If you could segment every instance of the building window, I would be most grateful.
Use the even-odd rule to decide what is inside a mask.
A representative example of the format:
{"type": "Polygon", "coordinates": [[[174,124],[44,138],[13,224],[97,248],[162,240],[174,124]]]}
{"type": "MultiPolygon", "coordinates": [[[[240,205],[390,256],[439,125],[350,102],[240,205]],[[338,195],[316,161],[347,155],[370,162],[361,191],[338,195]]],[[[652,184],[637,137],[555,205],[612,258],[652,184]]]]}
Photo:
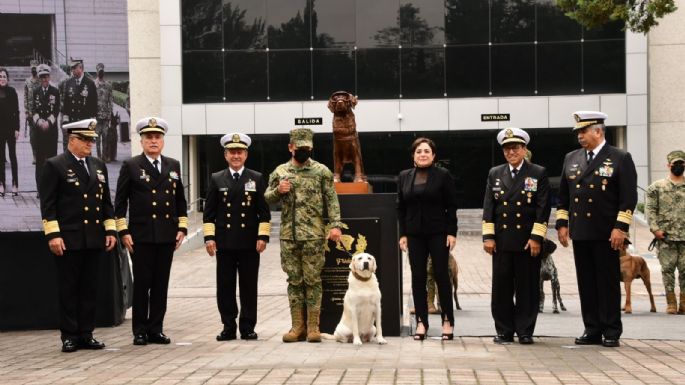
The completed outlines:
{"type": "Polygon", "coordinates": [[[347,90],[364,99],[374,99],[551,95],[625,92],[625,36],[621,23],[615,22],[594,30],[585,30],[564,15],[551,0],[261,0],[181,0],[182,17],[183,103],[290,101],[325,100],[334,91],[347,90]]]}

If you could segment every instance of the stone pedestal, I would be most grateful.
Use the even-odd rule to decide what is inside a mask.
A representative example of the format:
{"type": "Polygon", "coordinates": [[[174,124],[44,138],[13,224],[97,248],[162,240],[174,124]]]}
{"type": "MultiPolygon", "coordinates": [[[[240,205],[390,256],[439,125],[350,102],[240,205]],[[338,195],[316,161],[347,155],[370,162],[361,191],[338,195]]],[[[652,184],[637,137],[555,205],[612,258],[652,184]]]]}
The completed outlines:
{"type": "Polygon", "coordinates": [[[372,193],[372,186],[367,182],[335,182],[335,189],[338,194],[367,194],[372,193]]]}

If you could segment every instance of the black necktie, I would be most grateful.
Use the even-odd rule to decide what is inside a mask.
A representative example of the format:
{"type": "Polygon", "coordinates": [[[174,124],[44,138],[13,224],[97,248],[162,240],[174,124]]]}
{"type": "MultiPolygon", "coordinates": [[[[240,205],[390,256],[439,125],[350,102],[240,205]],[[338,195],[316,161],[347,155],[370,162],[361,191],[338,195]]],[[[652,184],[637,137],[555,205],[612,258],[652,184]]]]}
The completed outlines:
{"type": "Polygon", "coordinates": [[[159,167],[158,169],[159,162],[160,161],[156,159],[153,161],[153,165],[155,173],[153,174],[156,178],[157,177],[160,175],[159,167]]]}
{"type": "Polygon", "coordinates": [[[89,175],[89,172],[84,160],[85,159],[79,159],[78,162],[85,170],[87,175],[89,175]]]}
{"type": "Polygon", "coordinates": [[[512,172],[512,179],[515,179],[518,172],[518,169],[512,169],[511,174],[512,172]]]}
{"type": "Polygon", "coordinates": [[[593,151],[589,151],[588,153],[588,157],[587,158],[588,164],[591,163],[594,157],[594,155],[593,151]]]}
{"type": "Polygon", "coordinates": [[[77,81],[77,86],[80,86],[80,79],[75,80],[77,81]]]}
{"type": "Polygon", "coordinates": [[[237,181],[239,180],[240,176],[240,174],[236,172],[234,173],[233,174],[234,180],[237,181]]]}

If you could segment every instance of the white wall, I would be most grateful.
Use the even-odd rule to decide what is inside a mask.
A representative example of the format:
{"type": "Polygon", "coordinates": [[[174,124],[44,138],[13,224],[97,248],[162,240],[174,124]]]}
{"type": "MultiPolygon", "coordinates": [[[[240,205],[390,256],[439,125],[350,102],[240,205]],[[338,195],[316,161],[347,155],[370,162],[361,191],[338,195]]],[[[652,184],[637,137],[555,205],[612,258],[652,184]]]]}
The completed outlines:
{"type": "Polygon", "coordinates": [[[664,177],[668,173],[666,155],[676,149],[685,150],[685,0],[675,0],[676,5],[679,9],[674,13],[666,16],[649,34],[649,114],[648,118],[650,149],[650,163],[649,172],[651,182],[664,177]]]}

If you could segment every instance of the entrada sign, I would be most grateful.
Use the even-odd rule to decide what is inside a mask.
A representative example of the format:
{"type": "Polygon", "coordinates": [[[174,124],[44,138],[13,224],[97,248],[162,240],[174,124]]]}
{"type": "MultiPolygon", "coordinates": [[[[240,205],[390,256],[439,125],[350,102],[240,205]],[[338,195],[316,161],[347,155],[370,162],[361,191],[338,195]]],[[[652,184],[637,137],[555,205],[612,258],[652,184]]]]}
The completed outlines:
{"type": "Polygon", "coordinates": [[[322,118],[320,117],[315,117],[311,118],[295,118],[295,125],[322,125],[322,118]]]}
{"type": "Polygon", "coordinates": [[[507,114],[481,114],[481,120],[482,122],[493,121],[509,121],[510,119],[510,114],[506,113],[507,114]]]}

